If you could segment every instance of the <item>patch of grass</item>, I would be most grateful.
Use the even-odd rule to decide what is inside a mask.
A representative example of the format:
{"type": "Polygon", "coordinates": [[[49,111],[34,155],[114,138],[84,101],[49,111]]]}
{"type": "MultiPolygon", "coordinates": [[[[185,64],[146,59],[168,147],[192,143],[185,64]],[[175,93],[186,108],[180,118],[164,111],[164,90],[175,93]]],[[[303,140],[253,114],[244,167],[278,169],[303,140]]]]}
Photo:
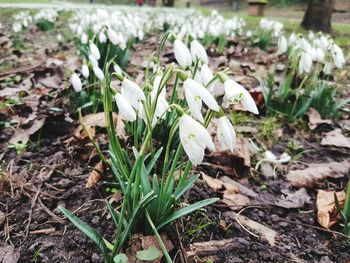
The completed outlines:
{"type": "Polygon", "coordinates": [[[0,3],[22,3],[20,4],[25,3],[48,3],[51,1],[47,0],[0,0],[0,3]]]}
{"type": "Polygon", "coordinates": [[[274,142],[277,138],[278,137],[277,134],[279,127],[280,129],[280,125],[277,121],[276,117],[268,117],[260,124],[259,129],[259,134],[263,139],[274,142]]]}

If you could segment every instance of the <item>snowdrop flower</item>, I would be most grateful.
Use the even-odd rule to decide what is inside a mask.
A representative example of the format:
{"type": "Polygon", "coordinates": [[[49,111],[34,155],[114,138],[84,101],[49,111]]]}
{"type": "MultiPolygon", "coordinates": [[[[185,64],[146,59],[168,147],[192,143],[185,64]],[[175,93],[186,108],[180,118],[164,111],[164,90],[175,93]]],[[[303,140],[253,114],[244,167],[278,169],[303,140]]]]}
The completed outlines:
{"type": "Polygon", "coordinates": [[[119,110],[119,114],[124,120],[132,122],[136,120],[136,114],[133,108],[126,98],[122,95],[119,93],[118,92],[115,96],[116,103],[119,110]]]}
{"type": "Polygon", "coordinates": [[[332,73],[332,67],[333,69],[332,63],[328,62],[326,63],[325,64],[323,70],[324,74],[327,75],[331,75],[332,73]]]}
{"type": "Polygon", "coordinates": [[[290,45],[294,45],[296,40],[297,40],[297,37],[295,33],[293,32],[290,36],[288,40],[288,44],[290,45]]]}
{"type": "Polygon", "coordinates": [[[236,134],[234,129],[232,125],[226,116],[221,116],[223,117],[218,118],[217,131],[217,136],[218,142],[219,142],[223,149],[227,149],[231,151],[232,152],[235,146],[236,142],[236,134]]]}
{"type": "Polygon", "coordinates": [[[99,34],[99,42],[102,43],[106,43],[107,39],[107,38],[104,32],[102,30],[99,34]]]}
{"type": "Polygon", "coordinates": [[[19,32],[19,30],[20,32],[22,28],[21,24],[17,23],[14,23],[12,28],[15,33],[19,32]]]}
{"type": "Polygon", "coordinates": [[[196,166],[202,163],[204,156],[204,152],[207,147],[210,150],[214,150],[215,148],[210,135],[208,131],[199,123],[186,114],[184,114],[180,117],[179,124],[179,132],[180,140],[188,157],[193,165],[196,166]]]}
{"type": "Polygon", "coordinates": [[[116,33],[113,29],[109,28],[108,27],[107,33],[108,39],[113,43],[111,44],[116,45],[118,42],[118,37],[116,33]]]}
{"type": "Polygon", "coordinates": [[[94,66],[93,69],[93,71],[96,77],[101,81],[104,79],[104,74],[102,70],[97,66],[94,66]]]}
{"type": "Polygon", "coordinates": [[[288,47],[287,38],[286,40],[285,36],[282,35],[279,39],[278,42],[278,49],[277,54],[280,55],[286,52],[288,47]]]}
{"type": "Polygon", "coordinates": [[[90,42],[89,47],[91,54],[96,60],[99,60],[100,58],[100,54],[99,50],[96,45],[92,42],[90,42]]]}
{"type": "Polygon", "coordinates": [[[323,63],[325,58],[325,54],[323,50],[321,48],[317,48],[316,51],[316,61],[320,63],[323,63]]]}
{"type": "Polygon", "coordinates": [[[342,49],[337,45],[333,43],[330,51],[333,59],[334,65],[338,68],[342,68],[345,63],[345,60],[342,49]]]}
{"type": "Polygon", "coordinates": [[[225,104],[230,104],[237,103],[241,102],[244,108],[249,111],[255,114],[259,114],[259,112],[256,105],[254,100],[248,91],[242,86],[233,80],[231,79],[227,79],[224,83],[224,87],[225,91],[224,100],[225,104]]]}
{"type": "Polygon", "coordinates": [[[246,33],[246,35],[249,39],[252,35],[252,34],[251,30],[248,30],[246,33]]]}
{"type": "Polygon", "coordinates": [[[82,65],[82,71],[81,69],[82,75],[86,78],[90,77],[89,76],[89,69],[87,65],[85,64],[82,65]]]}
{"type": "Polygon", "coordinates": [[[76,92],[80,92],[82,89],[82,83],[79,77],[76,73],[73,73],[71,76],[70,81],[72,85],[72,86],[76,92]]]}
{"type": "MultiPolygon", "coordinates": [[[[156,105],[156,109],[155,113],[156,117],[160,117],[163,116],[164,113],[169,110],[169,105],[166,99],[166,90],[164,86],[158,97],[156,105]]],[[[163,77],[159,75],[155,77],[155,78],[153,86],[153,89],[150,94],[151,94],[152,102],[155,100],[157,94],[160,87],[160,83],[162,78],[163,77]]]]}
{"type": "Polygon", "coordinates": [[[57,37],[57,41],[60,42],[63,40],[63,36],[60,34],[58,34],[57,37]]]}
{"type": "Polygon", "coordinates": [[[198,40],[193,40],[190,45],[190,51],[192,56],[192,60],[195,61],[198,59],[199,59],[205,64],[209,63],[208,62],[208,57],[205,49],[202,44],[197,41],[198,40]]]}
{"type": "Polygon", "coordinates": [[[88,37],[86,33],[84,33],[82,34],[80,39],[82,44],[87,44],[88,42],[88,37]]]}
{"type": "MultiPolygon", "coordinates": [[[[184,82],[184,86],[186,98],[191,97],[191,95],[196,99],[194,100],[199,100],[204,101],[205,104],[211,109],[215,111],[219,111],[219,106],[216,101],[215,99],[209,91],[209,90],[194,80],[190,78],[187,78],[184,82]]],[[[188,102],[190,109],[193,109],[194,107],[192,99],[190,98],[188,102]]],[[[196,107],[200,110],[197,104],[196,103],[196,107]]]]}
{"type": "Polygon", "coordinates": [[[311,72],[312,62],[312,58],[310,54],[304,51],[303,51],[301,55],[301,57],[299,63],[299,73],[300,75],[304,73],[309,73],[311,72]]]}
{"type": "Polygon", "coordinates": [[[98,62],[95,57],[91,54],[89,54],[89,61],[93,67],[98,67],[98,62]]]}
{"type": "Polygon", "coordinates": [[[269,151],[265,151],[264,154],[264,160],[269,162],[274,163],[278,160],[277,159],[276,155],[272,153],[272,152],[268,150],[269,151]]]}
{"type": "Polygon", "coordinates": [[[291,160],[291,156],[284,152],[283,154],[278,157],[270,151],[268,149],[264,154],[264,158],[261,160],[263,161],[272,163],[277,164],[287,163],[291,160]]]}
{"type": "MultiPolygon", "coordinates": [[[[195,79],[199,84],[200,82],[203,86],[207,86],[210,81],[214,78],[214,76],[212,72],[208,66],[207,64],[203,64],[200,70],[198,70],[196,76],[195,74],[195,79]]],[[[211,87],[206,87],[210,90],[214,83],[214,82],[209,86],[211,87]]]]}
{"type": "Polygon", "coordinates": [[[119,65],[118,64],[114,64],[113,67],[115,73],[121,74],[122,72],[122,71],[119,65]]]}
{"type": "Polygon", "coordinates": [[[138,110],[139,108],[139,101],[143,101],[146,100],[145,96],[141,88],[134,82],[125,78],[124,79],[122,82],[122,88],[121,93],[129,102],[133,107],[134,109],[138,110]]]}
{"type": "Polygon", "coordinates": [[[191,65],[192,61],[191,55],[189,50],[187,47],[181,40],[177,39],[174,43],[174,54],[177,61],[183,69],[191,65]]]}

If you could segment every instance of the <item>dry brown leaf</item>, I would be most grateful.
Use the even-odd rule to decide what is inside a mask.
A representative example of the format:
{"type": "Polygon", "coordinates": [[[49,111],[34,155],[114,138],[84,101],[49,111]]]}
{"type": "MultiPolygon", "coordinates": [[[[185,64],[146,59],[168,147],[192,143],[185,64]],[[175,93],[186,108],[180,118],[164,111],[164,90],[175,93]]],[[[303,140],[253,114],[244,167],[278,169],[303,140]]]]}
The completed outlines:
{"type": "MultiPolygon", "coordinates": [[[[146,250],[150,247],[152,247],[152,246],[157,248],[161,251],[157,238],[154,236],[144,236],[141,234],[136,234],[131,237],[131,238],[129,242],[129,245],[126,250],[126,254],[129,260],[128,262],[143,262],[136,259],[136,253],[141,250],[146,250]]],[[[161,238],[163,243],[165,247],[169,252],[173,250],[174,248],[173,244],[165,234],[161,234],[161,238]]],[[[160,263],[163,255],[162,251],[161,256],[157,259],[151,262],[156,263],[160,263]]]]}
{"type": "Polygon", "coordinates": [[[13,246],[0,243],[0,262],[5,263],[17,263],[19,259],[20,255],[20,254],[13,246]]]}
{"type": "Polygon", "coordinates": [[[90,188],[94,186],[102,179],[102,175],[104,171],[104,169],[103,162],[101,161],[97,163],[93,170],[90,174],[85,187],[88,188],[90,188]]]}
{"type": "Polygon", "coordinates": [[[318,111],[313,108],[310,108],[308,112],[306,113],[307,117],[308,115],[309,121],[308,125],[311,130],[317,129],[316,128],[321,124],[332,124],[332,121],[328,119],[322,119],[321,116],[318,111]]]}
{"type": "MultiPolygon", "coordinates": [[[[105,113],[103,112],[99,112],[101,113],[95,113],[89,114],[83,117],[82,120],[87,129],[89,134],[93,137],[95,134],[95,127],[106,127],[105,117],[105,113]]],[[[75,130],[74,132],[74,136],[79,139],[83,139],[87,137],[80,124],[75,130]]],[[[118,117],[116,113],[113,113],[114,124],[115,123],[117,123],[118,117]]]]}
{"type": "MultiPolygon", "coordinates": [[[[337,223],[338,219],[338,212],[335,204],[334,191],[332,191],[318,190],[316,205],[317,207],[317,218],[320,225],[328,229],[332,226],[337,223]]],[[[346,196],[344,191],[340,191],[342,192],[336,192],[337,197],[341,208],[344,204],[345,198],[346,196]]]]}
{"type": "Polygon", "coordinates": [[[41,129],[45,122],[45,118],[40,118],[42,119],[37,119],[33,121],[32,125],[27,129],[22,129],[18,130],[14,136],[10,139],[9,143],[11,144],[15,144],[21,142],[28,142],[30,137],[30,135],[34,134],[36,132],[41,129]]]}
{"type": "Polygon", "coordinates": [[[241,193],[240,192],[237,186],[237,185],[227,182],[225,182],[219,179],[213,178],[202,173],[202,177],[203,179],[214,191],[219,192],[223,195],[221,201],[229,206],[232,210],[236,210],[241,208],[241,207],[250,203],[250,198],[245,195],[241,193]]]}
{"type": "Polygon", "coordinates": [[[307,168],[302,170],[294,170],[290,171],[286,176],[287,181],[291,182],[292,185],[298,187],[308,187],[312,186],[317,182],[322,180],[328,177],[334,178],[338,178],[343,177],[349,172],[350,168],[350,159],[341,162],[319,163],[321,164],[316,163],[312,164],[307,168]]]}
{"type": "Polygon", "coordinates": [[[277,204],[275,205],[289,209],[290,208],[299,208],[304,206],[304,204],[310,201],[310,197],[307,192],[305,188],[302,188],[294,192],[289,192],[289,190],[283,192],[287,195],[282,197],[274,203],[277,204]]]}
{"type": "Polygon", "coordinates": [[[323,146],[332,146],[344,148],[349,148],[350,150],[350,139],[346,137],[342,134],[340,129],[336,129],[334,130],[329,132],[324,135],[326,136],[322,139],[321,144],[323,146]]]}

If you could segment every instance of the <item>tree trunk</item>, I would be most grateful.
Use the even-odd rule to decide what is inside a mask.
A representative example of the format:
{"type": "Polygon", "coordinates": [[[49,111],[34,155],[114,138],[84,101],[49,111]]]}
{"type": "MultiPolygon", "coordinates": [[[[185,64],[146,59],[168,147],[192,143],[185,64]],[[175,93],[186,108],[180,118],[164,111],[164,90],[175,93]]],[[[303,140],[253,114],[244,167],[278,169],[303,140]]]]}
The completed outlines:
{"type": "Polygon", "coordinates": [[[175,0],[162,0],[164,6],[171,7],[173,7],[175,2],[175,0]]]}
{"type": "Polygon", "coordinates": [[[332,29],[331,28],[331,18],[335,2],[335,0],[308,0],[308,5],[307,10],[304,16],[303,20],[301,24],[302,27],[309,30],[320,31],[330,33],[332,29]]]}

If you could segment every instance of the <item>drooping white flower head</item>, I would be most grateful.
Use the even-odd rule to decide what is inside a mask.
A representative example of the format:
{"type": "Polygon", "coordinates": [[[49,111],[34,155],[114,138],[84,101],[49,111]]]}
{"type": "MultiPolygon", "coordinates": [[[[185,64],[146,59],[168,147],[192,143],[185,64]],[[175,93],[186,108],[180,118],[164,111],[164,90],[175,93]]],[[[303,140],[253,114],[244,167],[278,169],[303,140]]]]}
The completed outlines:
{"type": "Polygon", "coordinates": [[[104,31],[101,31],[99,34],[99,42],[102,43],[106,43],[107,39],[106,35],[104,31]]]}
{"type": "Polygon", "coordinates": [[[218,118],[217,129],[217,138],[223,150],[229,150],[232,152],[235,147],[236,143],[236,134],[234,129],[231,123],[227,117],[225,116],[221,116],[223,117],[218,118]]]}
{"type": "Polygon", "coordinates": [[[118,43],[118,37],[116,33],[113,29],[109,27],[107,31],[107,34],[108,38],[113,45],[117,45],[118,43]]]}
{"type": "Polygon", "coordinates": [[[81,72],[84,77],[87,78],[89,77],[89,69],[87,65],[85,63],[84,65],[83,63],[81,72]]]}
{"type": "Polygon", "coordinates": [[[204,101],[205,104],[211,109],[215,111],[219,111],[219,106],[217,102],[211,93],[202,85],[194,80],[190,78],[187,78],[184,82],[184,87],[185,91],[186,89],[191,92],[193,96],[197,97],[204,101]]]}
{"type": "MultiPolygon", "coordinates": [[[[197,72],[194,79],[196,81],[204,86],[207,86],[210,81],[214,78],[214,76],[212,72],[208,66],[207,64],[203,64],[201,68],[197,72]]],[[[214,84],[214,82],[208,87],[209,91],[214,84]]]]}
{"type": "Polygon", "coordinates": [[[180,117],[179,124],[179,132],[180,140],[188,157],[193,165],[196,166],[202,163],[204,156],[204,152],[207,147],[210,150],[214,150],[215,146],[208,131],[199,123],[186,114],[184,114],[180,117]]]}
{"type": "Polygon", "coordinates": [[[227,79],[224,83],[224,87],[225,91],[224,100],[225,104],[232,104],[241,102],[243,106],[246,110],[251,112],[255,114],[259,114],[259,112],[256,105],[254,100],[248,91],[242,86],[233,80],[231,79],[227,79]]]}
{"type": "Polygon", "coordinates": [[[330,50],[333,59],[334,65],[338,68],[342,68],[345,63],[345,60],[344,55],[342,50],[339,46],[334,43],[332,43],[330,50]]]}
{"type": "Polygon", "coordinates": [[[292,33],[289,37],[288,42],[289,45],[295,45],[295,42],[297,38],[296,34],[293,32],[292,33]]]}
{"type": "Polygon", "coordinates": [[[121,94],[119,93],[118,92],[115,96],[116,103],[119,110],[119,113],[120,117],[127,121],[128,121],[132,122],[136,120],[136,114],[133,108],[126,98],[121,94]]]}
{"type": "Polygon", "coordinates": [[[121,74],[122,72],[122,71],[119,65],[118,64],[114,64],[113,67],[115,73],[117,73],[121,74]]]}
{"type": "Polygon", "coordinates": [[[144,93],[140,87],[134,82],[125,78],[124,79],[122,82],[122,88],[121,93],[129,102],[133,107],[134,109],[138,110],[139,108],[139,101],[143,101],[146,99],[144,93]]]}
{"type": "Polygon", "coordinates": [[[191,54],[188,48],[187,47],[181,40],[177,39],[174,43],[174,54],[177,61],[182,68],[185,68],[191,65],[192,61],[191,54]]]}
{"type": "Polygon", "coordinates": [[[303,51],[300,58],[299,65],[299,74],[307,73],[307,74],[311,72],[312,65],[313,63],[312,58],[309,52],[307,52],[303,51]]]}
{"type": "Polygon", "coordinates": [[[100,81],[104,80],[104,74],[102,70],[97,66],[94,66],[93,69],[93,71],[95,75],[100,81]]]}
{"type": "Polygon", "coordinates": [[[320,63],[324,63],[325,55],[324,51],[320,48],[317,48],[316,51],[316,61],[320,63]]]}
{"type": "Polygon", "coordinates": [[[84,33],[82,34],[80,39],[82,44],[87,44],[88,42],[88,37],[86,33],[84,33]]]}
{"type": "Polygon", "coordinates": [[[190,45],[190,51],[192,56],[192,60],[195,61],[198,59],[199,59],[205,64],[209,63],[208,62],[208,57],[205,49],[201,43],[196,40],[193,40],[190,45]]]}
{"type": "Polygon", "coordinates": [[[282,35],[279,39],[278,42],[278,49],[277,54],[280,55],[286,52],[288,48],[287,38],[286,40],[285,36],[282,35]]]}
{"type": "MultiPolygon", "coordinates": [[[[169,105],[166,99],[166,89],[167,88],[163,87],[159,94],[157,101],[156,106],[155,114],[158,118],[163,116],[165,118],[164,113],[169,110],[169,105]]],[[[160,88],[160,84],[162,77],[163,76],[157,75],[154,80],[153,89],[150,94],[151,94],[152,103],[156,98],[156,94],[157,96],[158,91],[161,87],[160,88]]]]}
{"type": "Polygon", "coordinates": [[[82,83],[79,77],[76,73],[73,73],[71,76],[70,81],[74,90],[77,92],[80,92],[82,89],[82,83]]]}
{"type": "Polygon", "coordinates": [[[324,74],[327,75],[331,75],[332,73],[333,66],[331,62],[326,62],[328,63],[325,63],[323,70],[324,74]]]}
{"type": "Polygon", "coordinates": [[[97,60],[101,59],[100,58],[100,53],[98,47],[92,42],[90,42],[89,47],[91,55],[97,60]]]}
{"type": "Polygon", "coordinates": [[[98,67],[98,62],[95,57],[91,54],[89,54],[89,61],[93,67],[98,67]]]}

